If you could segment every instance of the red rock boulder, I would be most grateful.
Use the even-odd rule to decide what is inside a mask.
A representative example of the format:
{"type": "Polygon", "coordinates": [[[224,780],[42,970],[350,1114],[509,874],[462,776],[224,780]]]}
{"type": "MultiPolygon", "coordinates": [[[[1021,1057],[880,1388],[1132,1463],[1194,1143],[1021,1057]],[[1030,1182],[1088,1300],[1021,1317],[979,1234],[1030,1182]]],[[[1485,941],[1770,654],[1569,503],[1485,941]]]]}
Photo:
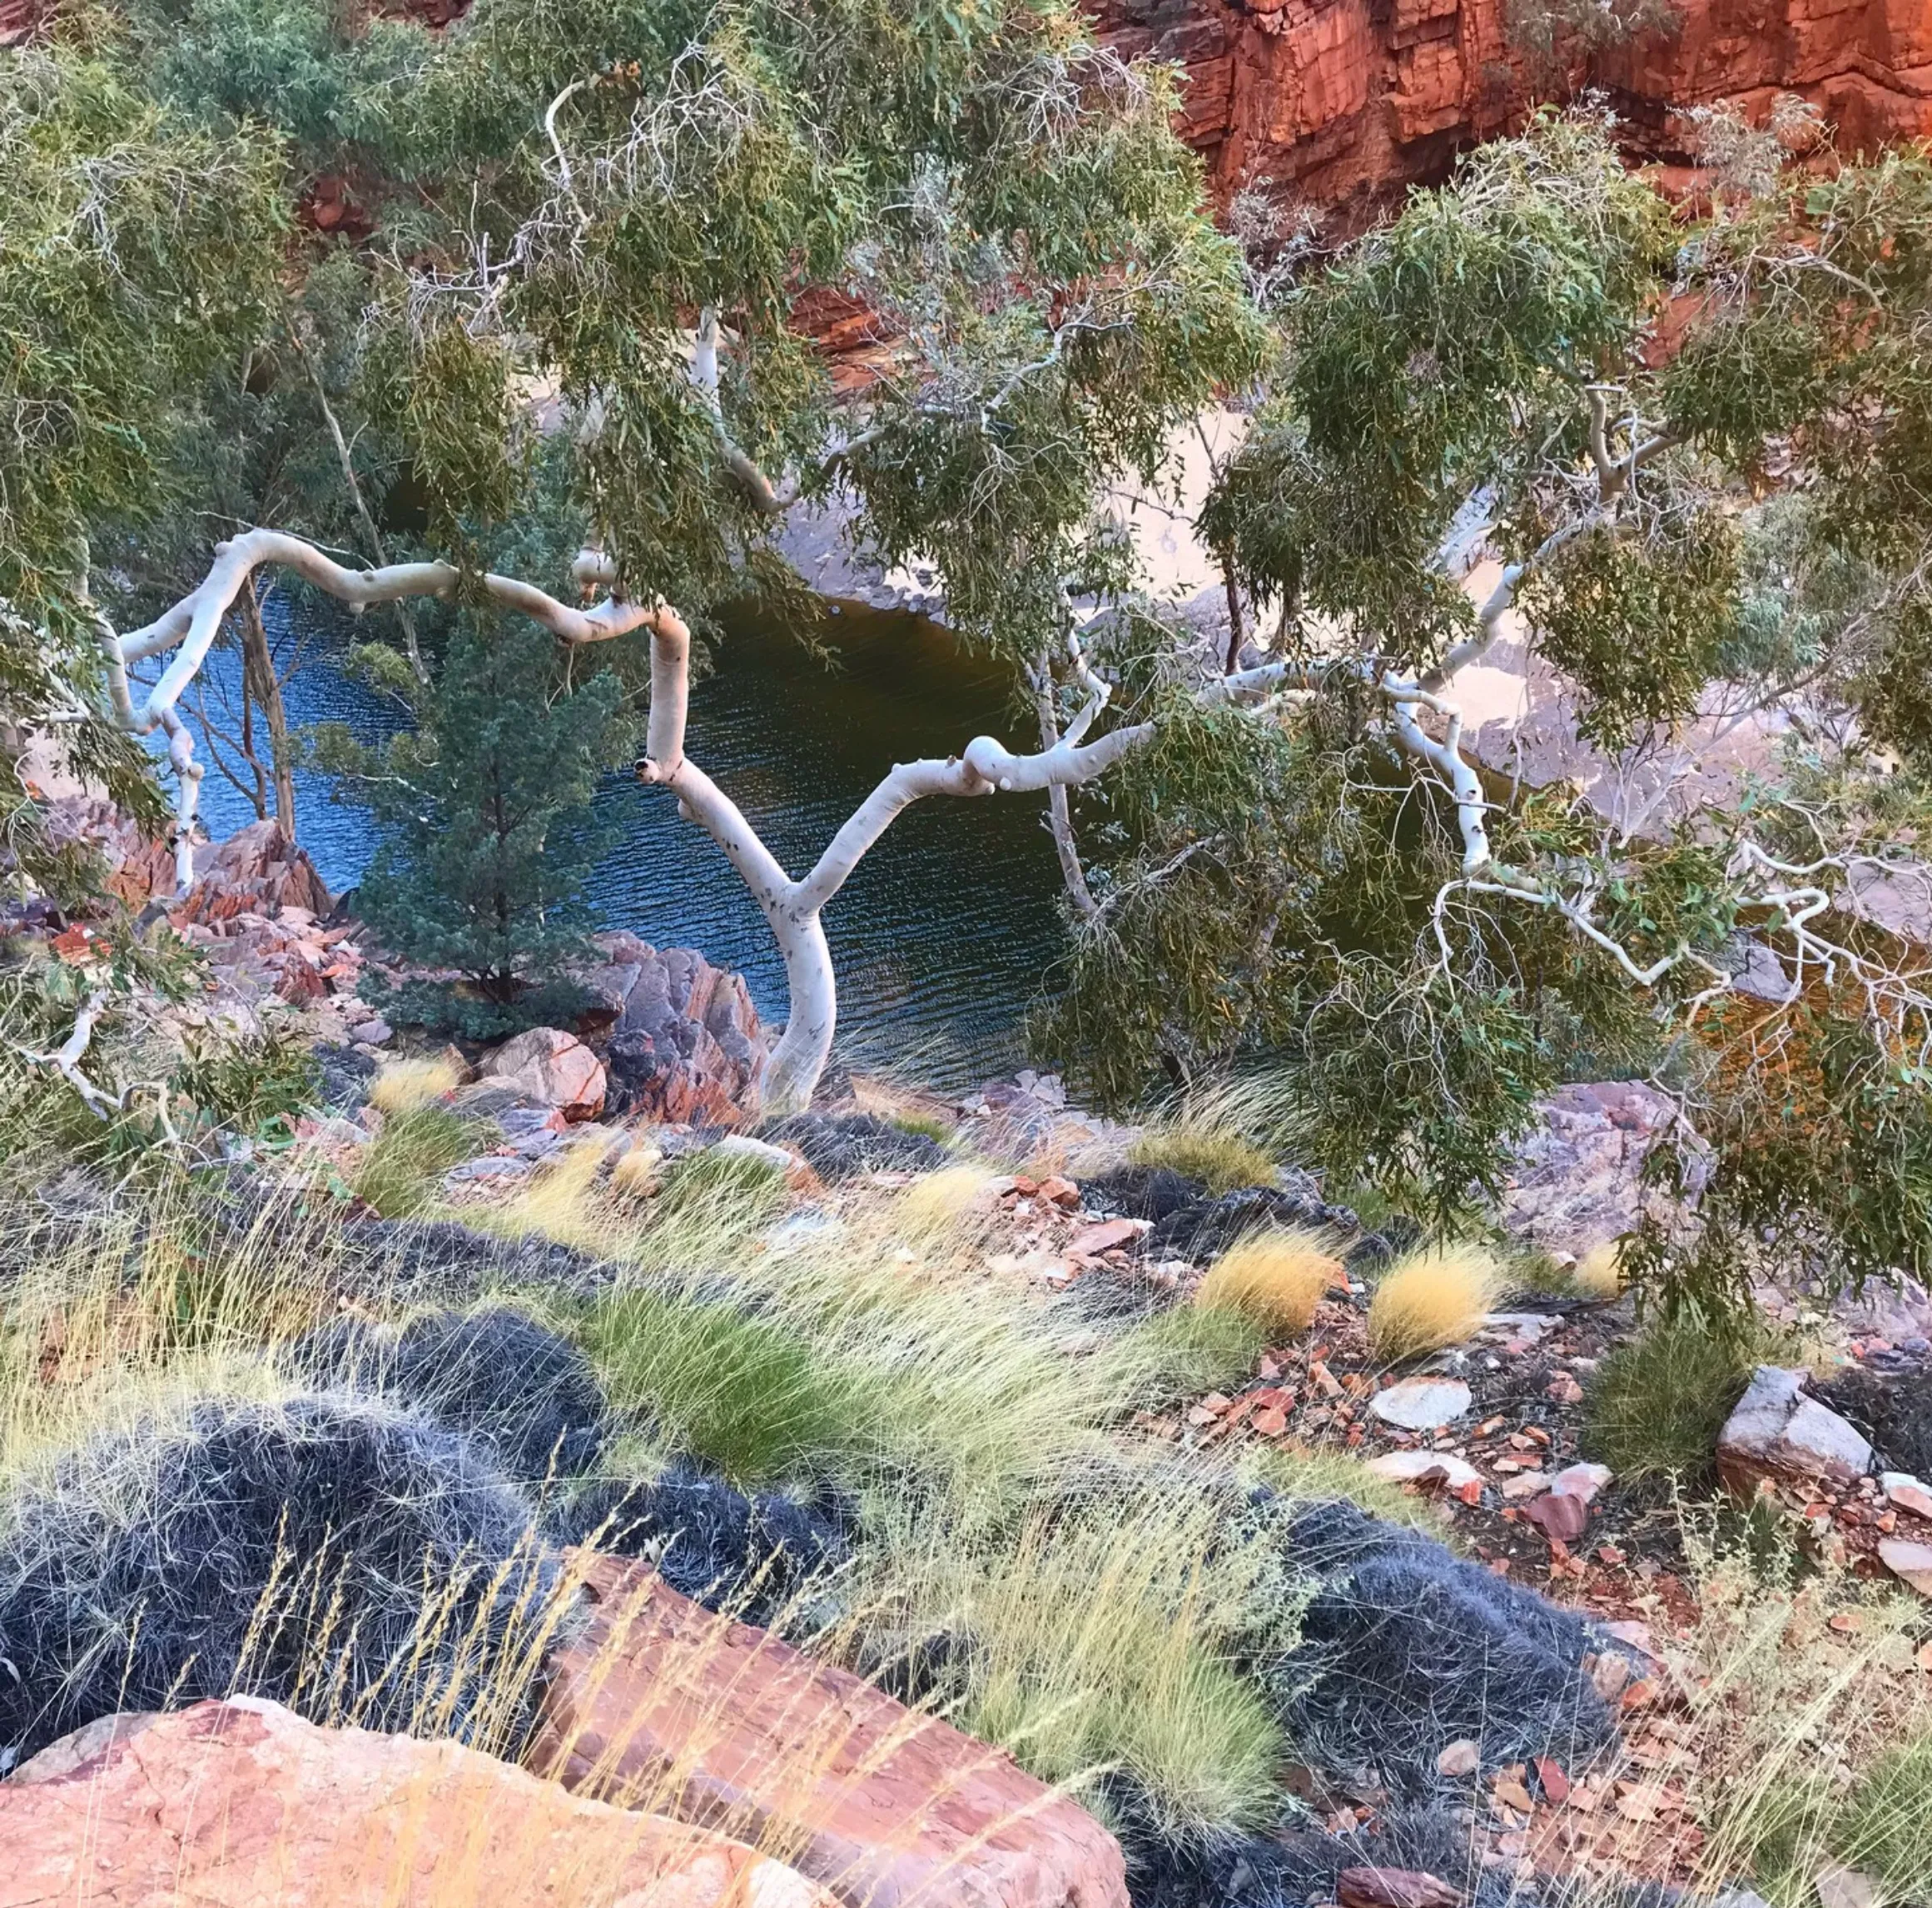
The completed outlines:
{"type": "Polygon", "coordinates": [[[532,1761],[579,1792],[633,1802],[768,1846],[853,1908],[1127,1908],[1124,1864],[1119,1845],[1088,1813],[1022,1771],[1007,1755],[903,1706],[852,1674],[813,1662],[766,1632],[702,1610],[636,1563],[579,1553],[593,1612],[583,1635],[553,1659],[542,1736],[532,1761]]]}
{"type": "Polygon", "coordinates": [[[631,933],[600,934],[594,940],[604,962],[584,978],[598,1001],[589,1037],[605,1045],[613,1109],[654,1120],[728,1126],[746,1124],[757,1117],[769,1043],[743,976],[714,967],[693,949],[656,949],[631,933]]]}
{"type": "Polygon", "coordinates": [[[539,1908],[834,1908],[822,1891],[783,1865],[709,1831],[574,1796],[524,1771],[456,1744],[314,1727],[273,1703],[239,1697],[165,1715],[113,1717],[61,1740],[23,1766],[0,1791],[0,1908],[38,1908],[62,1901],[126,1908],[468,1908],[504,1903],[539,1908]]]}
{"type": "Polygon", "coordinates": [[[197,851],[196,879],[180,906],[171,910],[171,918],[177,927],[192,922],[211,926],[248,913],[272,918],[287,907],[302,909],[313,917],[328,914],[334,901],[306,853],[271,818],[251,823],[213,848],[197,851]]]}

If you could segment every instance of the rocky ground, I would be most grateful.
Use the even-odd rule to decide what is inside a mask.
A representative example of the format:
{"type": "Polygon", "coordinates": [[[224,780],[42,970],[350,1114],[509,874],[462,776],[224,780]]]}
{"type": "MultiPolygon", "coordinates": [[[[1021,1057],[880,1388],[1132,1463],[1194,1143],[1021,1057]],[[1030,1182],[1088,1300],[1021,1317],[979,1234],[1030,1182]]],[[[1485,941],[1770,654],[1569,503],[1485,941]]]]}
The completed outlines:
{"type": "MultiPolygon", "coordinates": [[[[1487,1876],[1513,1889],[1617,1878],[1681,1888],[1699,1871],[1701,1791],[1721,1761],[1698,1560],[1686,1549],[1684,1504],[1665,1484],[1618,1478],[1587,1451],[1588,1397],[1604,1360],[1638,1329],[1631,1302],[1527,1288],[1503,1294],[1465,1342],[1392,1368],[1371,1349],[1366,1318],[1373,1277],[1419,1230],[1395,1221],[1372,1231],[1296,1170],[1217,1198],[1174,1172],[1125,1165],[1135,1131],[1082,1113],[1055,1078],[1024,1072],[955,1103],[842,1076],[811,1115],[762,1121],[755,1084],[766,1036],[741,982],[687,950],[656,950],[626,934],[601,936],[584,1018],[486,1048],[427,1050],[371,1016],[356,990],[371,969],[400,978],[270,823],[224,843],[183,901],[156,899],[166,868],[93,817],[76,818],[107,846],[122,898],[166,918],[207,960],[209,998],[193,1011],[247,1024],[277,1010],[292,1016],[322,1062],[326,1105],[300,1121],[292,1149],[257,1160],[275,1179],[300,1179],[322,1164],[350,1185],[385,1121],[370,1091],[382,1068],[410,1052],[445,1070],[437,1102],[474,1126],[479,1144],[444,1176],[438,1197],[459,1256],[477,1236],[462,1230],[566,1160],[648,1192],[660,1170],[699,1150],[734,1155],[782,1172],[789,1203],[770,1236],[817,1225],[954,1160],[979,1161],[987,1275],[1025,1282],[1096,1320],[1154,1315],[1188,1304],[1218,1255],[1255,1227],[1311,1229],[1333,1243],[1340,1270],[1309,1329],[1266,1346],[1242,1380],[1138,1418],[1135,1432],[1187,1453],[1265,1451],[1344,1457],[1414,1493],[1459,1553],[1583,1617],[1599,1642],[1583,1669],[1617,1726],[1611,1751],[1489,1762],[1462,1738],[1433,1749],[1432,1785],[1461,1785],[1454,1807],[1487,1876]]],[[[1904,1587],[1932,1602],[1932,1299],[1910,1286],[1830,1306],[1812,1294],[1763,1294],[1767,1309],[1803,1327],[1810,1364],[1761,1369],[1711,1454],[1732,1514],[1767,1519],[1839,1583],[1800,1647],[1851,1647],[1870,1620],[1860,1585],[1904,1587]]],[[[1499,1224],[1554,1280],[1636,1220],[1643,1155],[1672,1116],[1668,1103],[1637,1085],[1600,1082],[1564,1088],[1522,1146],[1499,1224]]],[[[1403,1798],[1304,1771],[1326,1849],[1401,1847],[1403,1798]]],[[[1467,1897],[1428,1869],[1364,1857],[1335,1882],[1342,1908],[1447,1908],[1467,1897]]],[[[73,962],[93,958],[97,929],[42,912],[24,927],[73,962]]],[[[1932,1623],[1920,1623],[1900,1675],[1932,1679],[1932,1623]]],[[[1194,1877],[1194,1904],[1261,1898],[1194,1877]]],[[[574,1263],[554,1283],[594,1283],[595,1265],[574,1263]]],[[[1174,1901],[1138,1871],[1137,1902],[1174,1901]]],[[[1082,1867],[1096,1908],[1119,1891],[1082,1867]]],[[[420,1259],[434,1225],[397,1243],[420,1259]]],[[[210,1718],[211,1742],[237,1725],[210,1718]]]]}

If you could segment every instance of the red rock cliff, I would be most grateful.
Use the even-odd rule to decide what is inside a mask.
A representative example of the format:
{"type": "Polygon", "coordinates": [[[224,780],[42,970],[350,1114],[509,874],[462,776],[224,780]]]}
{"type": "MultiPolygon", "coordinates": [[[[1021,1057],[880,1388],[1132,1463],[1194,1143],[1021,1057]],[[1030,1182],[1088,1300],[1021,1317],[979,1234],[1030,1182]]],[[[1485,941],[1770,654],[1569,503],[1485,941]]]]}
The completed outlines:
{"type": "MultiPolygon", "coordinates": [[[[1370,205],[1409,182],[1439,180],[1458,148],[1502,130],[1527,98],[1523,74],[1505,38],[1502,0],[1091,0],[1103,37],[1125,52],[1173,60],[1186,68],[1182,130],[1205,157],[1219,191],[1267,180],[1318,206],[1370,205]]],[[[1759,105],[1780,89],[1803,94],[1838,127],[1841,146],[1852,151],[1932,133],[1932,0],[1679,0],[1680,29],[1603,55],[1587,77],[1606,88],[1639,150],[1669,154],[1668,110],[1724,98],[1759,105]]]]}

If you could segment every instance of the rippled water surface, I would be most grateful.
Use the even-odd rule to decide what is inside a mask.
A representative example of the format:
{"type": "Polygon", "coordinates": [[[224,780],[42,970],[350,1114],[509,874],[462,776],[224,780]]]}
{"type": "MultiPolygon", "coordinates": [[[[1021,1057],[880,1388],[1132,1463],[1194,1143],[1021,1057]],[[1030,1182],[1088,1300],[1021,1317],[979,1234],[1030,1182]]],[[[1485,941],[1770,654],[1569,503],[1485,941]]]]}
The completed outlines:
{"type": "MultiPolygon", "coordinates": [[[[1057,946],[1055,865],[1041,823],[1041,797],[927,801],[905,812],[860,867],[825,917],[841,983],[841,1036],[874,1056],[898,1056],[932,1080],[961,1085],[1012,1059],[1015,1028],[1057,946]]],[[[993,733],[1020,746],[999,672],[962,653],[946,631],[913,618],[847,612],[827,625],[837,667],[830,672],[782,630],[745,623],[719,646],[717,669],[693,690],[689,752],[738,802],[787,868],[798,874],[895,760],[956,753],[976,733],[993,733]]],[[[782,968],[761,917],[708,837],[680,819],[669,794],[612,777],[597,798],[619,825],[619,845],[598,867],[591,892],[603,921],[659,944],[693,945],[715,962],[745,971],[762,1015],[781,1020],[786,1006],[782,968]]],[[[396,723],[392,708],[331,665],[337,640],[320,631],[286,693],[292,723],[338,719],[370,739],[396,723]]],[[[376,839],[365,812],[331,801],[327,778],[298,776],[298,834],[332,889],[359,880],[376,839]]],[[[249,802],[211,766],[203,784],[202,815],[217,838],[254,818],[249,802]]],[[[212,659],[206,708],[220,726],[239,670],[231,652],[212,659]]],[[[286,657],[294,634],[271,614],[279,651],[286,657]]]]}

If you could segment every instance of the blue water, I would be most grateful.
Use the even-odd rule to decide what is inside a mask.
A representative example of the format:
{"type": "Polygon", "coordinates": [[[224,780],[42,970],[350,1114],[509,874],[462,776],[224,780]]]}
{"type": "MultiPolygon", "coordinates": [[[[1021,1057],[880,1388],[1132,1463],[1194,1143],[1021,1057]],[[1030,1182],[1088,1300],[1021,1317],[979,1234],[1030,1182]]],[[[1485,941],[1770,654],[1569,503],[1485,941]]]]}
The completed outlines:
{"type": "MultiPolygon", "coordinates": [[[[898,819],[827,912],[826,924],[840,979],[842,1046],[871,1065],[891,1061],[936,1084],[966,1085],[1014,1059],[1016,1028],[1060,940],[1054,906],[1059,880],[1038,797],[992,797],[918,803],[898,819]]],[[[744,621],[718,646],[717,668],[693,688],[688,752],[737,801],[788,869],[799,874],[894,761],[956,753],[975,734],[989,732],[1021,747],[1028,739],[1006,706],[1001,673],[962,652],[947,631],[916,618],[847,611],[821,632],[837,653],[830,671],[785,630],[744,621]]],[[[618,844],[598,867],[590,890],[601,921],[658,944],[695,946],[715,963],[744,971],[762,1016],[781,1021],[786,1008],[782,967],[760,916],[709,837],[678,817],[673,797],[612,776],[596,799],[618,828],[618,844]]],[[[399,707],[340,673],[343,629],[294,626],[286,604],[271,598],[266,619],[281,668],[301,645],[302,660],[285,691],[291,725],[339,720],[366,741],[394,731],[405,719],[399,707]]],[[[298,836],[332,890],[359,881],[378,837],[365,811],[333,800],[330,778],[305,770],[296,775],[298,836]]],[[[206,762],[201,815],[216,839],[255,819],[251,802],[220,773],[218,756],[234,757],[206,733],[191,698],[183,703],[206,762]]],[[[237,653],[220,649],[203,673],[206,713],[218,728],[235,728],[241,673],[237,653]]]]}

